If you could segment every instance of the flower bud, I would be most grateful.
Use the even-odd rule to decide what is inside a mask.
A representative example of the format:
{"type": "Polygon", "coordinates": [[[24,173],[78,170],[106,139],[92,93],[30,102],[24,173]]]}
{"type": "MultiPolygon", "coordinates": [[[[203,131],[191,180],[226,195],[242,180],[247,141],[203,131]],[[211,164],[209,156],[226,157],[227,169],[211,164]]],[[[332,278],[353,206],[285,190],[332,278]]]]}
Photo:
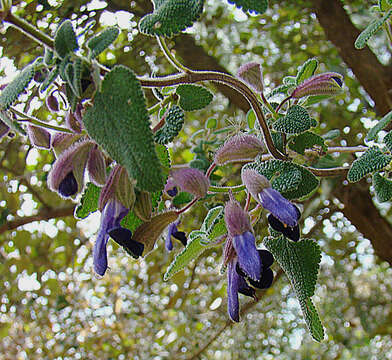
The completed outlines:
{"type": "Polygon", "coordinates": [[[33,78],[35,82],[41,83],[45,80],[46,76],[45,72],[43,70],[39,70],[37,71],[36,71],[33,78]]]}
{"type": "Polygon", "coordinates": [[[46,99],[46,105],[48,109],[52,112],[58,112],[59,110],[59,103],[56,97],[52,94],[50,94],[46,99]]]}
{"type": "Polygon", "coordinates": [[[255,62],[252,62],[244,64],[238,69],[237,76],[237,77],[244,81],[246,83],[258,93],[262,93],[263,91],[263,80],[262,69],[260,64],[255,62]]]}
{"type": "Polygon", "coordinates": [[[81,191],[84,183],[84,173],[89,153],[94,144],[93,142],[89,141],[77,142],[67,150],[63,152],[53,165],[48,177],[48,187],[53,191],[57,192],[64,197],[70,197],[81,191]]]}
{"type": "Polygon", "coordinates": [[[105,160],[104,156],[96,145],[90,152],[87,164],[87,168],[90,180],[96,185],[101,187],[101,186],[105,185],[106,181],[106,167],[105,160]]]}
{"type": "Polygon", "coordinates": [[[27,125],[27,131],[31,144],[38,148],[49,149],[51,145],[51,135],[46,129],[39,127],[31,125],[27,125]]]}
{"type": "Polygon", "coordinates": [[[188,192],[192,194],[198,198],[203,198],[206,194],[208,190],[210,184],[209,180],[200,170],[192,168],[185,168],[173,172],[172,175],[173,180],[183,191],[188,192]]]}
{"type": "Polygon", "coordinates": [[[9,128],[5,123],[0,120],[0,139],[6,135],[8,134],[10,129],[9,128]]]}
{"type": "Polygon", "coordinates": [[[253,135],[237,134],[226,141],[217,151],[214,158],[214,162],[218,165],[224,165],[228,163],[242,161],[253,161],[258,154],[265,152],[266,148],[263,141],[253,135]]]}
{"type": "Polygon", "coordinates": [[[260,174],[254,169],[248,168],[246,168],[242,170],[241,176],[243,184],[245,185],[248,191],[256,201],[260,201],[257,199],[259,199],[258,194],[262,192],[264,189],[272,187],[270,183],[266,177],[260,174]]]}
{"type": "Polygon", "coordinates": [[[137,194],[133,210],[136,215],[142,220],[144,221],[148,221],[151,219],[152,209],[151,193],[144,191],[142,191],[137,194]]]}
{"type": "Polygon", "coordinates": [[[295,88],[291,95],[292,98],[298,99],[305,96],[312,95],[335,95],[341,93],[342,89],[343,81],[343,77],[341,74],[333,72],[321,73],[323,74],[316,75],[307,79],[295,88]]]}
{"type": "Polygon", "coordinates": [[[225,220],[229,236],[233,238],[236,236],[244,234],[246,232],[252,232],[252,228],[250,223],[248,214],[246,213],[238,202],[234,200],[230,200],[226,204],[224,212],[225,220]]]}

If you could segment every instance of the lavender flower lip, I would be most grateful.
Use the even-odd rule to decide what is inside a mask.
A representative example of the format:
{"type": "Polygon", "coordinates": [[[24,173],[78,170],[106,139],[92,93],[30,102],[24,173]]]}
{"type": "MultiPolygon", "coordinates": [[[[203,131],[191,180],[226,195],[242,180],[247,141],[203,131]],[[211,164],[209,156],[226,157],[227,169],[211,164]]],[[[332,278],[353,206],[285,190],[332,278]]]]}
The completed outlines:
{"type": "Polygon", "coordinates": [[[178,226],[180,222],[181,221],[177,220],[169,225],[168,227],[168,231],[165,242],[165,246],[167,251],[171,251],[173,248],[172,237],[173,237],[178,240],[185,246],[187,245],[187,238],[185,233],[181,231],[178,231],[177,225],[178,226]]]}

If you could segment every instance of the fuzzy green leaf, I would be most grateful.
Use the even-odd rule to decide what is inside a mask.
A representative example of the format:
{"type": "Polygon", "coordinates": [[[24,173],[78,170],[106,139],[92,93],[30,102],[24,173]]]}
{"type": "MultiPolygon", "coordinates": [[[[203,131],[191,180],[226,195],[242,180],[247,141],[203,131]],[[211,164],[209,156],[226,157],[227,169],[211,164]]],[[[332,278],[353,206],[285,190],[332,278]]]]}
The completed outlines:
{"type": "Polygon", "coordinates": [[[305,149],[310,149],[317,145],[324,151],[326,151],[327,147],[324,142],[324,139],[320,136],[312,132],[308,131],[307,131],[303,133],[293,137],[294,138],[290,139],[289,146],[290,149],[300,154],[304,155],[305,151],[305,149]]]}
{"type": "Polygon", "coordinates": [[[184,111],[191,111],[198,110],[202,109],[210,104],[213,98],[213,94],[209,90],[202,86],[198,85],[186,84],[182,84],[177,87],[176,92],[180,97],[180,101],[179,104],[184,111]]]}
{"type": "Polygon", "coordinates": [[[98,207],[98,202],[101,190],[99,187],[90,182],[88,183],[80,201],[80,203],[77,207],[75,211],[75,217],[82,219],[86,218],[90,213],[97,211],[98,207]]]}
{"type": "Polygon", "coordinates": [[[59,68],[60,67],[56,66],[50,72],[40,86],[39,91],[42,93],[54,82],[59,74],[59,68]]]}
{"type": "Polygon", "coordinates": [[[203,241],[202,242],[204,245],[220,236],[224,235],[227,232],[224,219],[224,206],[217,206],[217,207],[210,209],[206,216],[200,229],[202,231],[206,233],[208,240],[207,242],[203,241]]]}
{"type": "Polygon", "coordinates": [[[331,95],[314,95],[310,96],[307,96],[305,101],[302,104],[302,106],[307,107],[318,103],[331,97],[333,96],[331,95]]]}
{"type": "Polygon", "coordinates": [[[269,98],[270,98],[278,94],[287,94],[288,90],[293,88],[296,86],[292,84],[282,84],[272,90],[272,92],[266,97],[269,98]]]}
{"type": "Polygon", "coordinates": [[[270,160],[268,161],[258,161],[245,165],[242,169],[252,168],[254,169],[271,181],[272,187],[281,193],[286,199],[296,199],[305,197],[314,191],[319,186],[319,180],[307,169],[300,165],[290,162],[278,160],[270,160]],[[301,175],[301,179],[298,183],[298,175],[293,175],[298,171],[301,175]],[[292,174],[287,176],[286,173],[292,174]],[[283,179],[279,180],[280,176],[283,179]]]}
{"type": "Polygon", "coordinates": [[[392,9],[390,9],[382,18],[378,19],[375,20],[366,27],[360,34],[356,40],[354,45],[356,49],[361,49],[365,47],[369,39],[379,30],[392,14],[392,9]]]}
{"type": "Polygon", "coordinates": [[[335,139],[339,137],[340,135],[340,130],[338,129],[333,129],[322,135],[322,138],[326,141],[335,139]]]}
{"type": "Polygon", "coordinates": [[[379,132],[389,124],[392,120],[392,111],[390,111],[372,128],[371,128],[366,137],[367,142],[368,141],[375,140],[376,137],[379,132]]]}
{"type": "Polygon", "coordinates": [[[347,176],[348,181],[352,182],[356,182],[360,180],[365,176],[377,170],[381,170],[387,166],[390,162],[392,160],[392,156],[384,154],[377,146],[374,146],[369,149],[357,159],[353,162],[347,176]]]}
{"type": "Polygon", "coordinates": [[[89,58],[95,58],[106,49],[115,41],[118,36],[120,31],[119,31],[118,27],[114,26],[110,26],[105,29],[100,33],[94,36],[88,40],[87,45],[90,51],[89,58]]]}
{"type": "Polygon", "coordinates": [[[170,109],[166,117],[164,126],[155,133],[154,137],[154,141],[160,144],[166,144],[172,141],[178,135],[181,130],[184,123],[185,116],[184,113],[180,107],[174,104],[170,109]]]}
{"type": "Polygon", "coordinates": [[[294,105],[290,107],[287,113],[284,117],[279,118],[273,125],[274,130],[290,134],[298,134],[304,132],[314,126],[312,119],[306,109],[298,105],[294,105]]]}
{"type": "Polygon", "coordinates": [[[300,303],[308,327],[314,339],[321,341],[325,335],[320,321],[316,311],[310,299],[314,294],[321,258],[321,250],[318,244],[313,239],[303,239],[297,242],[290,241],[283,236],[276,238],[268,237],[264,238],[264,244],[268,250],[272,253],[275,259],[283,269],[290,281],[300,303]]]}
{"type": "Polygon", "coordinates": [[[392,153],[392,131],[389,131],[385,136],[383,140],[383,141],[386,145],[387,149],[392,153]]]}
{"type": "Polygon", "coordinates": [[[28,86],[34,75],[34,68],[32,65],[28,65],[1,91],[0,98],[0,110],[6,110],[16,101],[18,97],[28,86]]]}
{"type": "Polygon", "coordinates": [[[211,246],[206,245],[209,241],[206,233],[202,231],[197,230],[192,232],[188,235],[190,240],[185,248],[177,255],[173,261],[169,266],[164,276],[164,281],[166,281],[172,277],[175,274],[183,269],[194,259],[200,256],[200,254],[206,250],[211,246]]]}
{"type": "Polygon", "coordinates": [[[324,338],[325,334],[324,333],[324,329],[317,311],[313,303],[311,298],[307,298],[306,300],[300,300],[299,302],[308,328],[312,336],[316,341],[321,342],[324,338]]]}
{"type": "Polygon", "coordinates": [[[122,226],[132,231],[133,232],[144,222],[136,216],[138,215],[136,215],[131,209],[129,212],[124,218],[121,222],[121,226],[122,226]]]}
{"type": "Polygon", "coordinates": [[[7,113],[7,111],[1,110],[0,111],[0,121],[1,121],[5,124],[12,130],[25,136],[28,134],[26,132],[20,124],[7,113]]]}
{"type": "Polygon", "coordinates": [[[148,114],[143,93],[140,84],[135,75],[131,70],[123,66],[116,66],[107,74],[102,82],[101,91],[96,94],[93,107],[89,108],[84,115],[83,122],[90,137],[103,147],[112,158],[125,167],[129,175],[137,181],[137,187],[142,190],[149,191],[155,191],[163,189],[163,179],[160,162],[156,153],[148,114]]]}
{"type": "Polygon", "coordinates": [[[178,207],[185,204],[190,202],[193,198],[193,195],[189,193],[185,192],[179,192],[177,196],[173,199],[173,206],[178,207]]]}
{"type": "Polygon", "coordinates": [[[279,132],[271,131],[271,135],[274,145],[279,151],[284,152],[284,148],[283,137],[282,138],[283,133],[279,132]]]}
{"type": "Polygon", "coordinates": [[[313,58],[312,59],[308,59],[299,69],[296,76],[296,84],[298,85],[308,78],[314,75],[316,68],[317,70],[318,63],[317,59],[313,58]]]}
{"type": "Polygon", "coordinates": [[[284,85],[296,86],[297,83],[296,78],[297,77],[291,76],[285,76],[282,81],[284,85]]]}
{"type": "Polygon", "coordinates": [[[152,0],[154,7],[153,13],[147,15],[142,18],[139,23],[139,28],[142,33],[149,35],[165,36],[169,37],[182,31],[193,24],[199,17],[203,10],[204,0],[152,0]]]}
{"type": "Polygon", "coordinates": [[[66,20],[60,24],[56,32],[54,42],[55,51],[60,58],[64,58],[66,55],[75,51],[78,49],[78,45],[77,40],[72,24],[70,20],[66,20]]]}
{"type": "Polygon", "coordinates": [[[250,12],[254,12],[260,14],[262,14],[267,10],[268,6],[268,0],[228,0],[229,3],[234,4],[237,8],[242,9],[245,13],[246,11],[250,12]]]}
{"type": "Polygon", "coordinates": [[[379,202],[384,202],[389,201],[392,197],[392,181],[382,176],[378,173],[373,174],[373,184],[377,198],[379,202]]]}

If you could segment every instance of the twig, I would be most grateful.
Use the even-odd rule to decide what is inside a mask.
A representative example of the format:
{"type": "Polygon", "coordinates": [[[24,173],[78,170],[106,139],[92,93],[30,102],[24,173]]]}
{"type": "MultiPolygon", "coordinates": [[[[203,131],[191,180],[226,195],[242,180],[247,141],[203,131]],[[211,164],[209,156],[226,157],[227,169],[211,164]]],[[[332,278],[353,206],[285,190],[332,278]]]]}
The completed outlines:
{"type": "Polygon", "coordinates": [[[0,234],[1,234],[7,231],[13,230],[20,226],[22,226],[35,221],[46,221],[50,219],[63,217],[72,216],[74,212],[74,206],[70,207],[55,209],[49,209],[51,210],[46,209],[39,212],[38,214],[30,216],[20,217],[6,223],[0,226],[0,234]]]}

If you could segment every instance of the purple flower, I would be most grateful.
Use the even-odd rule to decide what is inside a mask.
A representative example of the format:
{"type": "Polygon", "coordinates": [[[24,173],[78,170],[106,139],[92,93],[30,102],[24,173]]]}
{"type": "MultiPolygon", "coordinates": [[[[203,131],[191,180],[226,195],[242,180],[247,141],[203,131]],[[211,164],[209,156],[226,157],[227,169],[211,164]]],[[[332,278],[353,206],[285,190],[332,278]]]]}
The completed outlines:
{"type": "Polygon", "coordinates": [[[234,200],[230,200],[225,207],[225,221],[227,226],[229,237],[229,241],[232,241],[232,244],[238,257],[238,261],[241,267],[249,277],[255,280],[260,280],[260,273],[261,265],[256,246],[252,228],[247,213],[242,208],[238,202],[234,200]]]}
{"type": "Polygon", "coordinates": [[[206,196],[210,183],[209,179],[199,170],[194,168],[185,168],[174,171],[171,175],[173,181],[180,189],[193,195],[198,198],[203,198],[206,196]]]}
{"type": "Polygon", "coordinates": [[[187,238],[185,233],[181,231],[178,231],[177,225],[178,226],[180,221],[178,220],[169,225],[168,227],[168,231],[165,243],[165,246],[168,251],[171,251],[173,248],[172,237],[173,237],[178,240],[185,246],[186,246],[187,242],[187,238]]]}
{"type": "Polygon", "coordinates": [[[136,241],[132,240],[132,234],[130,230],[121,227],[120,222],[127,214],[130,211],[120,203],[114,199],[110,199],[106,204],[101,214],[101,219],[100,228],[94,245],[93,252],[94,271],[100,276],[104,275],[108,267],[107,254],[107,243],[110,236],[132,256],[136,258],[140,256],[144,249],[144,245],[136,241]]]}
{"type": "Polygon", "coordinates": [[[268,218],[268,220],[272,228],[283,233],[288,238],[295,241],[299,240],[299,230],[298,221],[301,215],[299,209],[276,190],[272,188],[270,183],[267,178],[260,174],[255,169],[244,169],[242,173],[242,180],[248,190],[255,199],[258,202],[267,210],[271,213],[268,218]]]}
{"type": "Polygon", "coordinates": [[[256,288],[261,289],[267,289],[272,285],[273,279],[273,273],[270,267],[274,260],[272,254],[266,250],[258,250],[258,255],[262,265],[260,269],[259,280],[256,281],[248,277],[237,260],[237,258],[232,259],[228,265],[227,275],[228,283],[227,287],[228,299],[228,312],[231,319],[236,322],[239,322],[239,304],[238,293],[251,297],[256,298],[256,288]]]}
{"type": "Polygon", "coordinates": [[[256,92],[261,93],[263,92],[263,81],[262,68],[260,64],[255,62],[251,62],[241,65],[242,66],[238,69],[237,76],[237,77],[244,81],[246,83],[256,91],[256,92]]]}

